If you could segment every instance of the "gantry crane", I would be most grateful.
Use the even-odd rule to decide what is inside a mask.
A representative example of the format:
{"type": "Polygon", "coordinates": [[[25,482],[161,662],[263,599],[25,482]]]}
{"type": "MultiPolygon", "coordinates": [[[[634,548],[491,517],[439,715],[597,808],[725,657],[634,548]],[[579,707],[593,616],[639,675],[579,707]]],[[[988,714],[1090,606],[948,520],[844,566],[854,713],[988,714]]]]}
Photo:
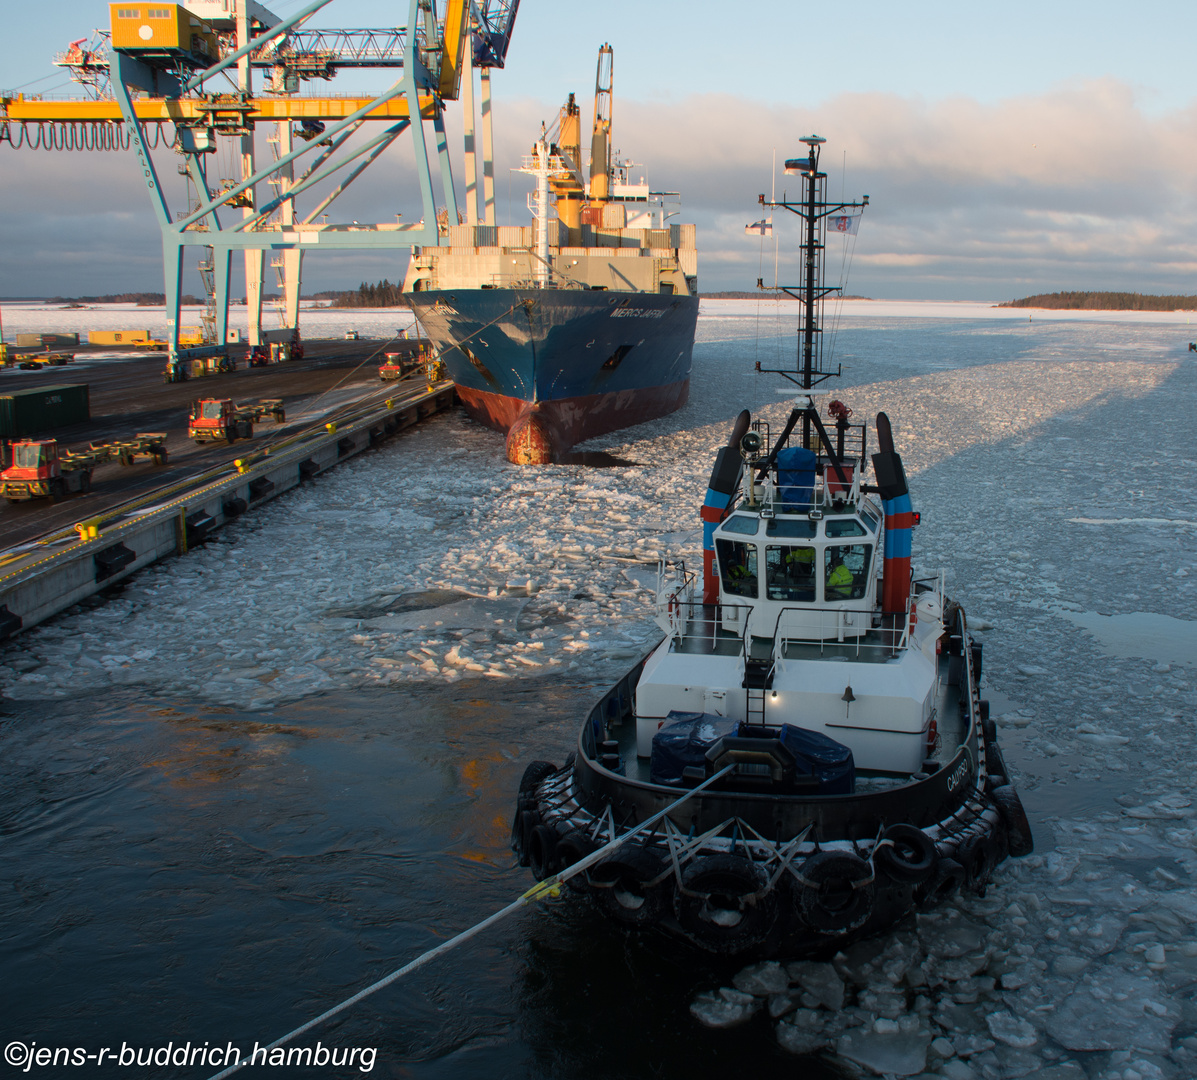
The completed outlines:
{"type": "Polygon", "coordinates": [[[315,0],[283,19],[253,0],[188,0],[186,6],[127,0],[110,5],[111,28],[75,42],[54,61],[69,69],[86,96],[71,102],[0,96],[0,143],[68,149],[125,149],[132,150],[162,231],[170,378],[185,378],[185,360],[221,353],[226,336],[231,253],[244,251],[252,344],[258,343],[263,254],[275,252],[285,289],[284,325],[297,330],[300,259],[311,250],[367,250],[440,244],[459,215],[444,124],[445,102],[465,96],[467,197],[471,219],[476,220],[472,67],[481,66],[486,222],[493,223],[493,156],[490,138],[489,68],[503,66],[519,0],[444,0],[438,17],[436,0],[409,0],[407,26],[382,30],[312,30],[301,26],[332,0],[315,0]],[[328,223],[325,212],[356,178],[405,131],[412,135],[423,214],[419,223],[328,223]],[[209,249],[200,265],[210,292],[210,339],[199,349],[179,348],[179,309],[184,252],[189,245],[209,249]],[[341,68],[398,68],[400,78],[380,94],[310,96],[297,93],[302,82],[332,79],[341,68]],[[169,205],[152,150],[165,147],[180,153],[192,198],[182,210],[169,205]],[[210,176],[208,160],[223,140],[240,140],[241,176],[229,179],[210,176]],[[262,122],[276,123],[270,164],[257,166],[254,130],[262,122]],[[430,121],[443,198],[439,215],[425,127],[430,121]],[[296,198],[331,184],[313,208],[299,217],[296,198]],[[382,132],[349,146],[351,137],[369,123],[381,124],[382,132]],[[253,70],[271,73],[259,92],[253,91],[253,70]],[[262,185],[273,185],[274,193],[262,199],[258,193],[262,185]]]}

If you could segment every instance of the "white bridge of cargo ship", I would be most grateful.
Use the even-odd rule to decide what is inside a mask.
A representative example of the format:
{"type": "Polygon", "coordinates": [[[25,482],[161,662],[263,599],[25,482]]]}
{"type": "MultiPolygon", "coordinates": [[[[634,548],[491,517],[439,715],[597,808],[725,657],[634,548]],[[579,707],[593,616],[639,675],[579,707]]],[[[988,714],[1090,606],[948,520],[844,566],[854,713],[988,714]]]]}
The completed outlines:
{"type": "Polygon", "coordinates": [[[821,482],[797,504],[770,481],[757,486],[714,531],[720,603],[703,603],[694,576],[680,566],[657,594],[657,622],[667,636],[646,662],[635,695],[637,757],[650,756],[653,736],[671,712],[706,713],[773,727],[786,723],[825,734],[852,749],[856,768],[862,772],[909,776],[918,771],[933,748],[936,726],[947,745],[958,717],[947,707],[947,685],[936,650],[943,628],[943,579],[913,582],[905,616],[884,616],[877,596],[884,545],[883,512],[871,496],[861,494],[858,470],[849,489],[821,482]]]}

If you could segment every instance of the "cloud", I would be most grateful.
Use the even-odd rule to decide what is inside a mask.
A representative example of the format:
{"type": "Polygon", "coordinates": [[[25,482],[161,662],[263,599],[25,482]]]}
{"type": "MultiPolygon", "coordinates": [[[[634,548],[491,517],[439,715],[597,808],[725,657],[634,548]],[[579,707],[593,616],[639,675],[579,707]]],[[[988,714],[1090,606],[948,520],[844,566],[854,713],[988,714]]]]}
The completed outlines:
{"type": "MultiPolygon", "coordinates": [[[[822,159],[831,196],[870,194],[870,206],[854,249],[850,291],[885,297],[996,299],[1066,288],[1103,288],[1149,292],[1190,292],[1197,255],[1197,215],[1191,179],[1197,171],[1197,106],[1160,116],[1143,111],[1131,87],[1112,78],[1063,84],[1046,93],[985,104],[963,97],[930,100],[883,93],[844,94],[810,106],[768,104],[729,94],[703,94],[662,103],[616,100],[614,144],[643,168],[654,188],[683,192],[683,218],[699,224],[700,282],[704,289],[751,288],[758,274],[772,276],[772,253],[742,234],[744,224],[760,217],[757,193],[770,190],[772,152],[778,153],[778,193],[798,194],[798,179],[779,176],[781,161],[804,150],[798,138],[813,131],[827,138],[822,159]]],[[[9,196],[0,215],[2,235],[21,240],[22,264],[0,267],[0,293],[94,291],[97,279],[143,273],[160,253],[150,208],[124,155],[48,154],[0,148],[0,183],[9,196]]],[[[527,222],[524,198],[531,181],[508,171],[528,149],[543,120],[551,125],[560,102],[497,99],[495,103],[498,222],[527,222]]],[[[403,137],[342,199],[340,219],[416,220],[421,214],[410,139],[403,137]]],[[[363,277],[401,274],[405,252],[363,260],[311,258],[305,262],[305,289],[355,284],[363,277]]],[[[797,274],[798,221],[776,213],[782,279],[797,274]]],[[[450,146],[460,147],[460,117],[449,113],[450,146]]],[[[456,190],[464,192],[460,153],[455,150],[456,190]]],[[[154,282],[141,277],[119,287],[150,287],[154,282]]],[[[833,248],[828,269],[839,266],[833,248]]]]}
{"type": "MultiPolygon", "coordinates": [[[[855,247],[853,290],[880,296],[1002,298],[1031,291],[1079,287],[1191,293],[1191,266],[1197,256],[1197,224],[1191,180],[1197,167],[1197,110],[1150,118],[1138,108],[1133,91],[1113,79],[1065,85],[1048,94],[985,105],[961,97],[931,102],[889,94],[846,94],[810,108],[760,106],[728,95],[709,95],[668,106],[622,108],[617,142],[652,146],[653,182],[681,186],[690,211],[703,219],[701,272],[706,287],[734,287],[722,270],[744,262],[742,224],[760,216],[753,195],[769,186],[769,160],[776,145],[779,162],[804,150],[799,137],[814,132],[828,138],[822,157],[831,197],[869,194],[871,203],[855,247]],[[734,203],[742,207],[738,218],[726,214],[734,203]]],[[[786,212],[776,213],[784,272],[796,273],[797,220],[785,226],[786,212]]],[[[787,183],[796,199],[798,180],[778,176],[778,191],[787,183]]]]}

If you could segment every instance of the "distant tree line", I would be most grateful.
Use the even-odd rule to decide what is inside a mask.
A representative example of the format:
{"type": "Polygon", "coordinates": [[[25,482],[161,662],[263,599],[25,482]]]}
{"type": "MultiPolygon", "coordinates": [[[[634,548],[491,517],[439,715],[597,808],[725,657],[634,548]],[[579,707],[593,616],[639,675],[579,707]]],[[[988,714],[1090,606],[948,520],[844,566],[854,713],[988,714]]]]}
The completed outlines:
{"type": "Polygon", "coordinates": [[[999,307],[1082,310],[1153,311],[1197,310],[1197,296],[1169,295],[1149,295],[1126,292],[1095,292],[1071,291],[1036,295],[995,305],[999,307]]]}
{"type": "Polygon", "coordinates": [[[335,294],[331,306],[337,308],[384,308],[405,306],[401,285],[391,283],[386,278],[376,284],[362,283],[357,290],[335,294]]]}
{"type": "MultiPolygon", "coordinates": [[[[58,296],[50,298],[46,303],[53,304],[131,303],[141,306],[160,306],[165,304],[165,294],[150,292],[129,292],[125,293],[96,296],[64,297],[58,296]]],[[[183,305],[197,305],[203,303],[193,295],[187,294],[180,299],[183,305]]]]}

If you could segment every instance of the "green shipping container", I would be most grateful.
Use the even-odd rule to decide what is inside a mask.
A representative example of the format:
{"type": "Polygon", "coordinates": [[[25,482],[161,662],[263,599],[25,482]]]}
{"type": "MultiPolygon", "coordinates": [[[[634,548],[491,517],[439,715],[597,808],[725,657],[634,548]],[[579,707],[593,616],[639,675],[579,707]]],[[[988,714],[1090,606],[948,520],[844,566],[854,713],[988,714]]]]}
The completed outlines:
{"type": "Polygon", "coordinates": [[[35,436],[49,437],[58,429],[90,420],[88,384],[65,384],[24,389],[0,395],[0,438],[9,440],[35,436]]]}

